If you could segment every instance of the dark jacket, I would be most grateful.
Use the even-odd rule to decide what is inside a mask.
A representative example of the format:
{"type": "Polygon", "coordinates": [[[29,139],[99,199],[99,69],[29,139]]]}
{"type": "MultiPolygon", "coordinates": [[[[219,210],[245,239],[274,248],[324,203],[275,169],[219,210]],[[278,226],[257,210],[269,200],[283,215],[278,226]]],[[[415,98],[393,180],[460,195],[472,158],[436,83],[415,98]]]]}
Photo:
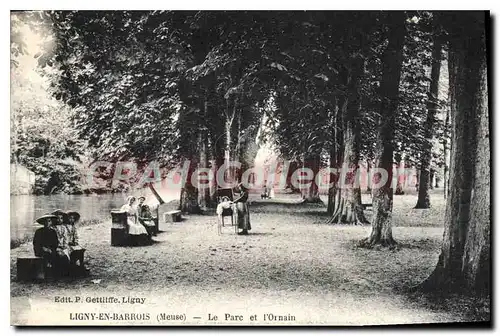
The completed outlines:
{"type": "Polygon", "coordinates": [[[34,254],[39,257],[43,256],[44,252],[43,251],[43,247],[46,247],[52,250],[54,253],[58,246],[58,242],[57,233],[53,229],[44,227],[36,230],[34,235],[33,242],[34,254]]]}
{"type": "Polygon", "coordinates": [[[247,202],[248,198],[249,195],[247,190],[243,190],[240,192],[240,196],[233,201],[234,203],[241,202],[247,202]]]}

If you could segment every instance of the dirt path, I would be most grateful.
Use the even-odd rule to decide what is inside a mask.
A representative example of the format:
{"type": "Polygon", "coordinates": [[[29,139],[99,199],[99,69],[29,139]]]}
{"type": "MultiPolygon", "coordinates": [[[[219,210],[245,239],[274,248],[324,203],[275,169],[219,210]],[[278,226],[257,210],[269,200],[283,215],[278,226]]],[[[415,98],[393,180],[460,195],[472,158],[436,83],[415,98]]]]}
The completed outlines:
{"type": "MultiPolygon", "coordinates": [[[[332,226],[324,225],[322,218],[314,215],[315,209],[305,207],[300,211],[288,211],[285,206],[279,214],[255,207],[251,217],[253,229],[249,236],[236,236],[231,227],[225,227],[222,235],[217,235],[216,216],[192,216],[180,223],[162,225],[163,232],[158,235],[153,247],[110,247],[110,229],[107,223],[81,228],[81,240],[88,250],[88,260],[92,273],[91,278],[68,282],[41,284],[22,284],[15,282],[15,256],[32,248],[28,244],[12,250],[12,323],[59,324],[86,324],[90,321],[70,321],[69,312],[147,312],[151,314],[148,324],[157,323],[157,313],[184,314],[187,322],[204,324],[221,322],[239,324],[266,323],[325,324],[345,325],[353,324],[429,323],[460,320],[457,315],[442,311],[433,311],[409,301],[399,290],[405,286],[418,283],[427,276],[436,263],[443,229],[424,227],[396,227],[393,234],[401,242],[419,246],[398,251],[370,251],[354,248],[354,242],[368,235],[370,227],[332,226]],[[112,295],[119,297],[145,297],[145,304],[108,304],[55,303],[56,296],[100,297],[112,295]],[[295,321],[263,321],[266,313],[295,317],[295,321]],[[226,314],[243,315],[243,321],[223,321],[226,314]],[[207,321],[209,313],[218,316],[218,322],[207,321]],[[257,321],[249,321],[252,314],[256,314],[257,321]]],[[[93,320],[92,324],[112,324],[117,322],[93,320]]],[[[182,321],[165,321],[169,324],[186,323],[182,321]]]]}

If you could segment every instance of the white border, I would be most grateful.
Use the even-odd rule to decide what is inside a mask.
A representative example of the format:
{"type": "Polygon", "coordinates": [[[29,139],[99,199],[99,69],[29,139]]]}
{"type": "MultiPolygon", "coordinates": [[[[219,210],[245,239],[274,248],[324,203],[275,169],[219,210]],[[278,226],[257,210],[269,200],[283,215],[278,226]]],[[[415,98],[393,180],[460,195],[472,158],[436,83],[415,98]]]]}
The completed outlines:
{"type": "MultiPolygon", "coordinates": [[[[389,10],[415,8],[434,10],[492,10],[492,15],[498,13],[499,1],[470,1],[466,2],[450,1],[439,2],[430,0],[423,0],[416,2],[390,1],[317,1],[311,0],[303,1],[283,1],[255,0],[244,2],[234,0],[230,1],[127,1],[114,1],[92,0],[83,1],[53,0],[49,1],[20,0],[13,2],[2,2],[2,13],[0,17],[2,47],[1,60],[2,82],[2,118],[0,134],[1,138],[0,146],[1,154],[4,159],[0,165],[0,181],[1,209],[0,214],[4,215],[10,211],[9,176],[9,170],[8,159],[10,151],[9,144],[9,112],[10,48],[8,49],[10,34],[10,10],[27,9],[99,9],[144,10],[148,9],[197,10],[201,9],[222,10],[305,10],[389,10]]],[[[5,245],[1,260],[3,261],[1,282],[2,322],[2,335],[11,335],[18,331],[10,326],[10,278],[5,270],[10,269],[10,247],[7,243],[7,235],[4,235],[5,245]]],[[[55,333],[66,333],[74,330],[37,330],[38,334],[47,335],[55,333]]],[[[288,330],[273,330],[273,333],[287,333],[291,332],[310,333],[313,329],[288,330]]],[[[175,329],[155,329],[156,332],[174,334],[187,332],[175,329]]],[[[270,329],[262,330],[232,330],[228,332],[250,332],[269,333],[270,329]]],[[[332,332],[336,334],[346,334],[351,332],[344,330],[316,330],[316,332],[332,332]]],[[[380,329],[365,329],[370,333],[380,334],[388,332],[380,329]]],[[[107,329],[93,330],[87,330],[83,329],[76,332],[97,333],[107,329]]],[[[146,328],[140,331],[134,330],[134,334],[145,334],[153,331],[146,328]]],[[[442,330],[417,331],[417,333],[442,333],[442,330]]],[[[494,209],[500,209],[500,198],[496,196],[494,209]]],[[[495,142],[495,157],[499,157],[500,146],[495,142]]],[[[499,229],[495,228],[494,242],[499,243],[498,235],[499,229]]],[[[494,33],[493,47],[498,43],[498,33],[494,33]]],[[[123,329],[106,331],[114,334],[123,333],[123,329]]],[[[495,86],[495,92],[490,92],[490,97],[499,97],[495,86]]],[[[500,123],[500,119],[497,115],[493,129],[500,123]]],[[[218,331],[204,328],[203,332],[213,333],[218,331]]],[[[498,65],[495,65],[496,72],[491,75],[497,78],[498,65]]],[[[498,260],[498,254],[494,253],[493,260],[498,260]]],[[[192,329],[188,332],[202,331],[198,329],[192,329]]],[[[470,333],[474,331],[465,329],[463,332],[470,333]]],[[[404,330],[393,329],[398,333],[404,330]]],[[[8,223],[8,219],[4,223],[4,228],[8,223]]],[[[459,330],[451,330],[451,332],[461,332],[459,330]]],[[[25,330],[24,332],[33,332],[33,330],[25,330]]],[[[489,56],[497,56],[494,52],[489,56]]],[[[495,187],[499,183],[497,177],[495,187]]],[[[495,286],[495,294],[499,286],[495,286]]],[[[498,308],[492,310],[498,313],[498,308]]],[[[491,110],[490,115],[495,113],[491,110]]],[[[499,139],[498,135],[493,138],[499,139]]]]}

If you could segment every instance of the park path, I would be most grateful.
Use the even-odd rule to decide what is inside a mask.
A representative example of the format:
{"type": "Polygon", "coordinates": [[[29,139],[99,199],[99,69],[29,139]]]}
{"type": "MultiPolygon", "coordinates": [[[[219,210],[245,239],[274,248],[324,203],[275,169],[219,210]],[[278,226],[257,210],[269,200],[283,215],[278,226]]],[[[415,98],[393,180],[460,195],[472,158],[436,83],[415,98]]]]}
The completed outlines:
{"type": "MultiPolygon", "coordinates": [[[[230,227],[225,227],[222,235],[217,235],[216,216],[191,216],[179,223],[163,225],[154,245],[134,248],[110,246],[109,227],[106,223],[81,228],[81,240],[87,248],[92,277],[78,281],[41,284],[21,284],[14,281],[15,256],[31,248],[28,244],[12,250],[12,323],[59,324],[86,324],[90,321],[69,321],[69,312],[150,312],[150,320],[133,322],[152,324],[166,322],[156,320],[157,313],[184,314],[188,323],[277,324],[281,323],[347,325],[418,323],[457,321],[460,317],[449,312],[432,310],[407,299],[400,289],[406,286],[418,283],[428,275],[436,263],[443,229],[424,227],[396,227],[393,234],[401,242],[416,246],[398,251],[371,251],[354,248],[355,242],[369,234],[369,227],[336,226],[324,225],[324,218],[314,214],[315,208],[295,211],[285,208],[270,212],[263,208],[255,208],[251,218],[253,229],[249,236],[237,236],[230,227]],[[107,304],[55,303],[55,296],[76,296],[86,298],[110,296],[147,298],[144,304],[107,304]],[[263,321],[265,315],[295,317],[294,321],[263,321]],[[243,317],[243,321],[233,320],[225,321],[226,314],[243,317]],[[208,314],[219,316],[217,321],[208,321],[208,314]],[[249,319],[256,314],[255,321],[249,319]]],[[[107,321],[93,322],[100,324],[112,324],[117,322],[107,321]]],[[[170,325],[185,321],[168,321],[170,325]]]]}

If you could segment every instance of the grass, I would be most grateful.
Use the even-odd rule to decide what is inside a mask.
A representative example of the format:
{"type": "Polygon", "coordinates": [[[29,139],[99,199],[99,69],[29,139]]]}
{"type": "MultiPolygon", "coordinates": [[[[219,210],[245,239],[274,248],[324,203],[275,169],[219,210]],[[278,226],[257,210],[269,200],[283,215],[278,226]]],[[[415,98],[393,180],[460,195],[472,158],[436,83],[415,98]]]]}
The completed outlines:
{"type": "MultiPolygon", "coordinates": [[[[81,242],[88,250],[87,259],[93,275],[88,279],[32,284],[15,282],[15,256],[31,248],[27,243],[11,251],[11,292],[12,322],[19,324],[34,324],[89,323],[85,321],[69,321],[67,312],[108,311],[122,312],[141,311],[160,311],[170,313],[185,313],[191,325],[207,323],[208,312],[223,317],[227,313],[245,315],[244,324],[261,323],[264,313],[296,315],[295,324],[357,325],[376,324],[397,324],[489,320],[489,307],[484,300],[460,297],[437,298],[406,294],[405,289],[421,282],[431,273],[437,261],[443,232],[444,201],[440,195],[432,194],[433,209],[427,210],[412,210],[417,198],[413,195],[395,196],[394,207],[394,237],[404,247],[394,251],[358,249],[355,243],[369,234],[370,226],[326,225],[325,206],[316,204],[297,205],[255,201],[250,205],[252,229],[250,236],[236,236],[232,228],[224,227],[222,235],[217,235],[216,216],[186,216],[186,220],[172,224],[161,224],[162,233],[155,237],[155,245],[143,247],[110,247],[110,221],[80,228],[81,242]],[[145,306],[109,305],[54,304],[54,298],[61,295],[104,296],[141,296],[147,299],[145,306]],[[259,320],[251,322],[247,317],[257,313],[259,320]],[[193,320],[192,316],[201,316],[202,320],[193,320]]],[[[159,323],[155,320],[146,323],[159,323]]]]}

